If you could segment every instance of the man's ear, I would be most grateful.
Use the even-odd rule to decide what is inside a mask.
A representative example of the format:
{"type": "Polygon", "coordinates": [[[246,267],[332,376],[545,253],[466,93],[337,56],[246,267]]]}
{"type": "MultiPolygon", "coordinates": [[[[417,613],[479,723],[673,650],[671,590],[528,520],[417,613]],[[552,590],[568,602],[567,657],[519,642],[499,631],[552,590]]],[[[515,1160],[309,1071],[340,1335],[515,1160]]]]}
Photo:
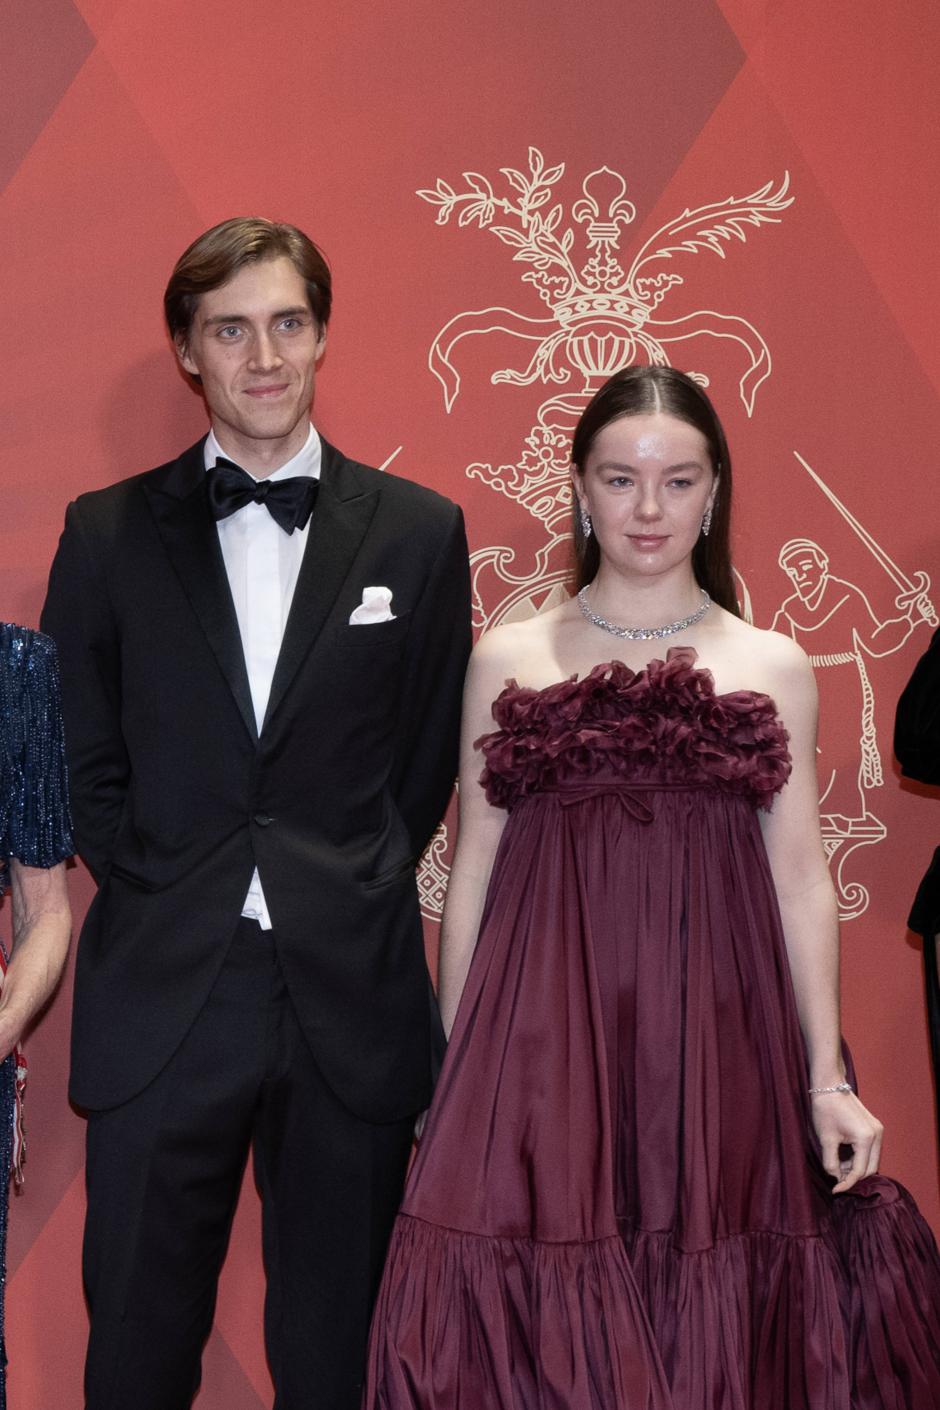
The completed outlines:
{"type": "Polygon", "coordinates": [[[174,337],[174,347],[179,361],[182,367],[190,376],[199,378],[199,370],[191,355],[188,335],[180,333],[174,337]]]}
{"type": "Polygon", "coordinates": [[[327,338],[327,329],[324,327],[319,327],[318,332],[316,359],[318,362],[323,356],[326,348],[327,338]]]}

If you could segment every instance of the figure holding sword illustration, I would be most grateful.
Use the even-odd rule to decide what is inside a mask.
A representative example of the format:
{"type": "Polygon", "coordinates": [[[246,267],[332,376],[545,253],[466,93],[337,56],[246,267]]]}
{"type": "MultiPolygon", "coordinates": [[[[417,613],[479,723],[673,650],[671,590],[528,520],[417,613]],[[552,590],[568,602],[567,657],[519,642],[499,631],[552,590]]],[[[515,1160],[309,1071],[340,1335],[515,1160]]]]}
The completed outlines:
{"type": "Polygon", "coordinates": [[[870,815],[865,792],[883,783],[882,765],[875,734],[874,695],[867,667],[867,658],[882,658],[900,649],[919,623],[935,626],[939,620],[928,594],[930,580],[923,571],[909,578],[842,503],[800,454],[793,454],[899,590],[894,600],[898,615],[881,620],[860,588],[830,572],[828,554],[809,538],[793,538],[783,545],[777,561],[791,579],[795,590],[780,606],[771,626],[790,635],[808,652],[817,674],[820,692],[819,764],[820,768],[820,807],[826,831],[847,838],[870,831],[873,823],[883,836],[883,827],[870,815]],[[860,726],[858,743],[846,727],[847,695],[854,699],[860,726]]]}

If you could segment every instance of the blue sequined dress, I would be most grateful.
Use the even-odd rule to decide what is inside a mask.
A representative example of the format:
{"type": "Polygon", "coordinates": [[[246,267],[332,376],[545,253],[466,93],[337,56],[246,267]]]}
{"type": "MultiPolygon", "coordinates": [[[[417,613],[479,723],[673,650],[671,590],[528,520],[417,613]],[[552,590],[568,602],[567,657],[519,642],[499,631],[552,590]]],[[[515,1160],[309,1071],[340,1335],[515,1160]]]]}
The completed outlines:
{"type": "MultiPolygon", "coordinates": [[[[57,664],[54,644],[48,637],[28,629],[0,622],[0,897],[9,883],[9,862],[12,857],[30,867],[48,868],[69,857],[74,851],[68,805],[62,722],[59,704],[57,664]]],[[[0,1063],[0,1410],[5,1406],[2,1286],[5,1282],[7,1198],[14,1129],[15,1065],[12,1053],[0,1063]]]]}

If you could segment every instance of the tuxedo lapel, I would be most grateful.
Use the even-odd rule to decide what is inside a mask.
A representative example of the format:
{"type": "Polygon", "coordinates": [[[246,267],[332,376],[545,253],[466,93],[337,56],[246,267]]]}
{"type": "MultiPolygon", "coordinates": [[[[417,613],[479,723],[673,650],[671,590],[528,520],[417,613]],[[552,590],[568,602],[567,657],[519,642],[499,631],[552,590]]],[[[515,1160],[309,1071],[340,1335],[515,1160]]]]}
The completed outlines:
{"type": "Polygon", "coordinates": [[[303,559],[273,679],[262,731],[266,730],[304,660],[312,648],[328,617],[351,568],[375,510],[377,499],[375,490],[364,485],[355,464],[322,439],[321,482],[303,559]]]}
{"type": "Polygon", "coordinates": [[[238,624],[216,530],[208,509],[203,454],[203,440],[170,465],[144,479],[144,489],[166,552],[230,688],[249,735],[257,742],[257,729],[238,624]]]}

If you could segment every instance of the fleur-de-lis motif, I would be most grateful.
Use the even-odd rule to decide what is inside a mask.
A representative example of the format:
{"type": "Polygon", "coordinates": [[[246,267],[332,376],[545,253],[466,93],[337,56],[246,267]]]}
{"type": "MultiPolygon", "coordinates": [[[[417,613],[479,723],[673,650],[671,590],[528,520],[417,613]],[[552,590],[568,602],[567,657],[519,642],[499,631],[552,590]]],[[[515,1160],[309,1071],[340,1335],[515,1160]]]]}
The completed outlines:
{"type": "Polygon", "coordinates": [[[626,198],[626,182],[623,176],[605,165],[591,172],[582,183],[584,198],[576,202],[571,209],[572,218],[579,224],[587,224],[587,235],[590,242],[615,241],[618,237],[617,225],[628,226],[636,217],[636,206],[626,198]]]}

